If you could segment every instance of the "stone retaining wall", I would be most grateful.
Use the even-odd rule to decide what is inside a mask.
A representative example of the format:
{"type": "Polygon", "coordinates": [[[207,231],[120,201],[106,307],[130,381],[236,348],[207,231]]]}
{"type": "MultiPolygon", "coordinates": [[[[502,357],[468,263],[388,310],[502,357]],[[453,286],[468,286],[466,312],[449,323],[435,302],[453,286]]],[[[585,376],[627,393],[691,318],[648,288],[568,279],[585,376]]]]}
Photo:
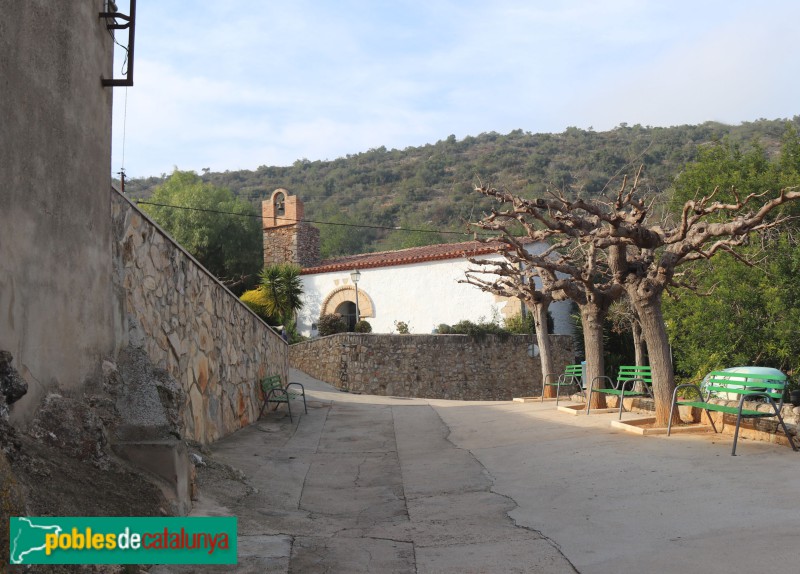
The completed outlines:
{"type": "MultiPolygon", "coordinates": [[[[292,345],[288,354],[291,366],[339,388],[355,392],[379,395],[467,400],[509,400],[514,397],[539,395],[542,389],[540,360],[526,355],[531,338],[523,335],[504,337],[490,335],[477,340],[465,335],[397,335],[349,333],[334,335],[292,345]]],[[[574,361],[572,336],[552,335],[556,368],[561,371],[574,361]]]]}
{"type": "Polygon", "coordinates": [[[127,345],[143,348],[155,366],[165,369],[180,384],[185,394],[183,413],[184,438],[209,443],[251,423],[257,418],[261,403],[257,380],[266,374],[280,374],[285,382],[287,375],[287,345],[279,336],[151,220],[126,198],[112,189],[114,287],[118,303],[119,329],[127,345]]]}

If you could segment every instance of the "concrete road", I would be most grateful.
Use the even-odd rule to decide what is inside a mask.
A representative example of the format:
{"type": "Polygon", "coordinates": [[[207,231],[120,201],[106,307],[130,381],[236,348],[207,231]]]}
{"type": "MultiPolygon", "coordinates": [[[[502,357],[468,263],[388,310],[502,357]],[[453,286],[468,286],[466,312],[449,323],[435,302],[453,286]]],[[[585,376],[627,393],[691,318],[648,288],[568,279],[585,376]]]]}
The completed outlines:
{"type": "Polygon", "coordinates": [[[258,573],[270,572],[563,573],[782,572],[800,569],[800,556],[795,549],[800,531],[800,456],[786,447],[751,441],[741,441],[737,457],[730,457],[730,436],[638,437],[609,427],[615,413],[576,417],[557,412],[553,403],[482,403],[376,397],[344,394],[295,370],[291,379],[307,385],[310,409],[292,424],[282,415],[273,415],[213,445],[207,466],[199,469],[201,498],[192,514],[239,516],[239,565],[235,567],[153,567],[152,574],[195,572],[258,573]]]}

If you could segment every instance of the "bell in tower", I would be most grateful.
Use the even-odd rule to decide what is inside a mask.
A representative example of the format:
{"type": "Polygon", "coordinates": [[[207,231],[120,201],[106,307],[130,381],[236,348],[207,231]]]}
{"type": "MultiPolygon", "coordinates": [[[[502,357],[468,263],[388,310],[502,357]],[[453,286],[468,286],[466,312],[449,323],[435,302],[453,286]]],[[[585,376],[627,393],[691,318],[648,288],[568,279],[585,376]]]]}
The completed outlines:
{"type": "Polygon", "coordinates": [[[302,267],[311,267],[319,263],[319,230],[303,221],[304,214],[303,203],[298,197],[290,195],[287,190],[280,188],[274,191],[268,200],[262,201],[262,212],[264,247],[264,265],[287,262],[298,264],[302,267]]]}

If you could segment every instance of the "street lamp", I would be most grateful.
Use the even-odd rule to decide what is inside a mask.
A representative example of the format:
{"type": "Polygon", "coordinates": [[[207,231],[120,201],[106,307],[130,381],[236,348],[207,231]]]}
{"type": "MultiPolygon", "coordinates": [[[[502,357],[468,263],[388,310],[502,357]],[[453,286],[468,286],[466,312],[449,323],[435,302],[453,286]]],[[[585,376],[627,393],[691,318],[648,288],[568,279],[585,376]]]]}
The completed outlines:
{"type": "Polygon", "coordinates": [[[355,287],[355,293],[356,315],[356,324],[359,322],[360,318],[359,302],[358,291],[358,283],[361,276],[360,272],[356,269],[350,273],[351,279],[355,287]]]}

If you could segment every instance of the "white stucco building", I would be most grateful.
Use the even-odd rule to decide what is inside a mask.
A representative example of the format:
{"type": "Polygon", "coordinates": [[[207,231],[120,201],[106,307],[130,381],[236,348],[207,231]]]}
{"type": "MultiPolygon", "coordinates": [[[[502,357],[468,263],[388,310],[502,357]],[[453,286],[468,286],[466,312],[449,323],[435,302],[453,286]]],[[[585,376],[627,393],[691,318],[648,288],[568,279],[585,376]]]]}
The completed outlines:
{"type": "MultiPolygon", "coordinates": [[[[297,321],[298,332],[306,336],[314,336],[320,315],[338,313],[354,321],[356,313],[356,288],[350,274],[357,270],[360,275],[358,283],[358,316],[368,321],[376,333],[397,332],[395,321],[408,323],[410,333],[429,334],[442,323],[450,325],[466,319],[476,322],[496,317],[505,318],[521,313],[522,305],[519,300],[500,297],[459,281],[465,279],[465,270],[476,267],[468,262],[468,257],[502,260],[491,246],[475,241],[348,256],[319,262],[318,231],[303,221],[303,206],[300,200],[283,189],[277,189],[263,205],[265,264],[288,261],[300,264],[304,295],[304,304],[297,321]]],[[[550,310],[556,334],[573,334],[569,302],[552,303],[550,310]]],[[[542,252],[547,245],[531,243],[527,248],[533,252],[542,252]]]]}
{"type": "MultiPolygon", "coordinates": [[[[395,321],[407,322],[411,333],[428,334],[441,323],[451,325],[465,319],[473,321],[490,320],[495,316],[503,318],[519,314],[522,308],[519,300],[496,296],[459,281],[465,279],[465,271],[472,266],[467,258],[479,256],[483,259],[503,259],[484,244],[473,241],[463,243],[438,245],[385,252],[349,256],[321,262],[318,266],[302,269],[305,303],[298,320],[298,330],[305,335],[312,335],[318,318],[323,314],[339,313],[345,316],[355,314],[356,289],[350,273],[358,269],[358,309],[360,317],[370,322],[375,333],[396,332],[395,321]]],[[[572,333],[569,303],[554,303],[551,308],[556,334],[572,333]]],[[[544,244],[531,244],[531,251],[543,251],[544,244]]]]}

